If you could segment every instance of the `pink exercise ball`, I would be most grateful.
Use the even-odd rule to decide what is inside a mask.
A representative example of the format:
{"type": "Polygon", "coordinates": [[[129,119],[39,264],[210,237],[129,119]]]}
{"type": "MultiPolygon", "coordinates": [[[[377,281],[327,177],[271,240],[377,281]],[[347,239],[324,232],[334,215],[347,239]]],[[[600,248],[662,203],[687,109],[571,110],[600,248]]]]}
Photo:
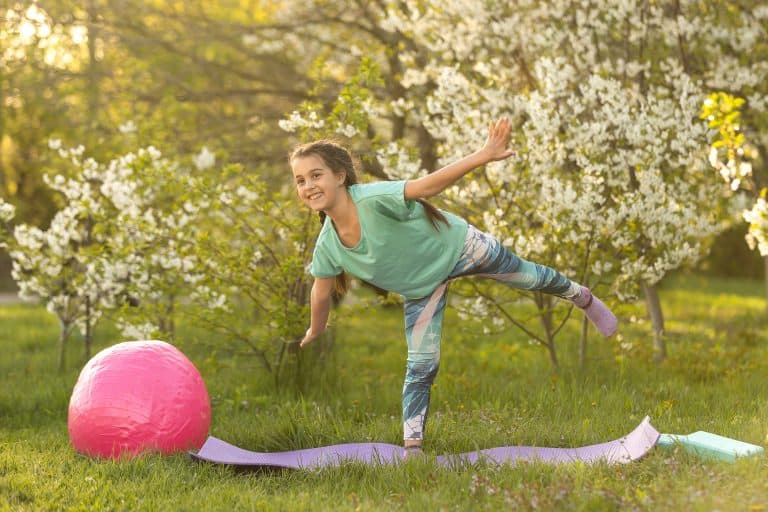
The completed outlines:
{"type": "Polygon", "coordinates": [[[68,410],[68,431],[74,449],[89,456],[117,458],[123,455],[134,455],[146,450],[167,454],[201,447],[205,440],[210,426],[210,400],[201,375],[192,363],[175,347],[165,342],[152,340],[125,342],[106,348],[94,356],[82,370],[73,391],[68,410]]]}

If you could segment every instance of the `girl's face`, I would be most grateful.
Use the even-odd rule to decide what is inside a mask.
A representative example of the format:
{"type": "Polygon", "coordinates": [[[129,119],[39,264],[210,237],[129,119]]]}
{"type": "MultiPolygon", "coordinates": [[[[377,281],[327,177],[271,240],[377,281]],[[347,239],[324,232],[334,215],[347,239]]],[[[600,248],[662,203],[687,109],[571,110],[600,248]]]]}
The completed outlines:
{"type": "Polygon", "coordinates": [[[316,211],[326,211],[334,205],[338,195],[344,190],[345,174],[335,174],[319,155],[312,154],[296,158],[290,162],[299,198],[308,206],[316,211]]]}

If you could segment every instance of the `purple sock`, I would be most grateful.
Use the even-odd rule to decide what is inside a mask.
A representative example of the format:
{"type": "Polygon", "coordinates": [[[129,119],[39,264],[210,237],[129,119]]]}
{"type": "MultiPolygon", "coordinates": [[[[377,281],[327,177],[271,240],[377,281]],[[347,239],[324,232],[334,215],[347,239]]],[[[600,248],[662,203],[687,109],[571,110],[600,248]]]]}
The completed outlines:
{"type": "Polygon", "coordinates": [[[601,300],[594,296],[588,288],[582,286],[580,295],[573,301],[576,306],[584,310],[586,316],[596,327],[603,336],[609,337],[616,333],[618,322],[615,316],[605,305],[601,300]]]}

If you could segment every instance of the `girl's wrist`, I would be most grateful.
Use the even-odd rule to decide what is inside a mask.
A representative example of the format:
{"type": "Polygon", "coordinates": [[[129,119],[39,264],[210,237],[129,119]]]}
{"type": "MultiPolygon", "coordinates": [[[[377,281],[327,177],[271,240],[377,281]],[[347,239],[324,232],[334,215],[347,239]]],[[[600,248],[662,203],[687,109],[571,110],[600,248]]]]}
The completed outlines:
{"type": "Polygon", "coordinates": [[[479,160],[478,166],[486,165],[492,161],[492,157],[491,152],[485,147],[475,152],[475,154],[479,160]]]}
{"type": "Polygon", "coordinates": [[[311,325],[310,327],[307,331],[306,335],[309,336],[313,337],[317,337],[321,335],[325,329],[324,328],[320,329],[314,328],[311,325]]]}

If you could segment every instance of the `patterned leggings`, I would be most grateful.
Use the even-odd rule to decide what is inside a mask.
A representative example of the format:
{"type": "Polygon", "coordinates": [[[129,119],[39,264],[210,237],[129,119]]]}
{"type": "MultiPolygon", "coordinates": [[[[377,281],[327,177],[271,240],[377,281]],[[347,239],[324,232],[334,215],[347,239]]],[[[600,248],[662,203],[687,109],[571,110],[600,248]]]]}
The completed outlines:
{"type": "Polygon", "coordinates": [[[438,286],[430,296],[417,299],[407,299],[404,306],[405,314],[405,328],[408,347],[407,367],[403,391],[404,440],[423,440],[429,405],[430,389],[439,368],[441,332],[449,280],[466,275],[478,275],[496,280],[518,289],[537,290],[570,300],[579,296],[580,286],[553,269],[524,260],[507,249],[495,238],[478,230],[470,224],[462,253],[458,262],[446,280],[438,286]]]}

